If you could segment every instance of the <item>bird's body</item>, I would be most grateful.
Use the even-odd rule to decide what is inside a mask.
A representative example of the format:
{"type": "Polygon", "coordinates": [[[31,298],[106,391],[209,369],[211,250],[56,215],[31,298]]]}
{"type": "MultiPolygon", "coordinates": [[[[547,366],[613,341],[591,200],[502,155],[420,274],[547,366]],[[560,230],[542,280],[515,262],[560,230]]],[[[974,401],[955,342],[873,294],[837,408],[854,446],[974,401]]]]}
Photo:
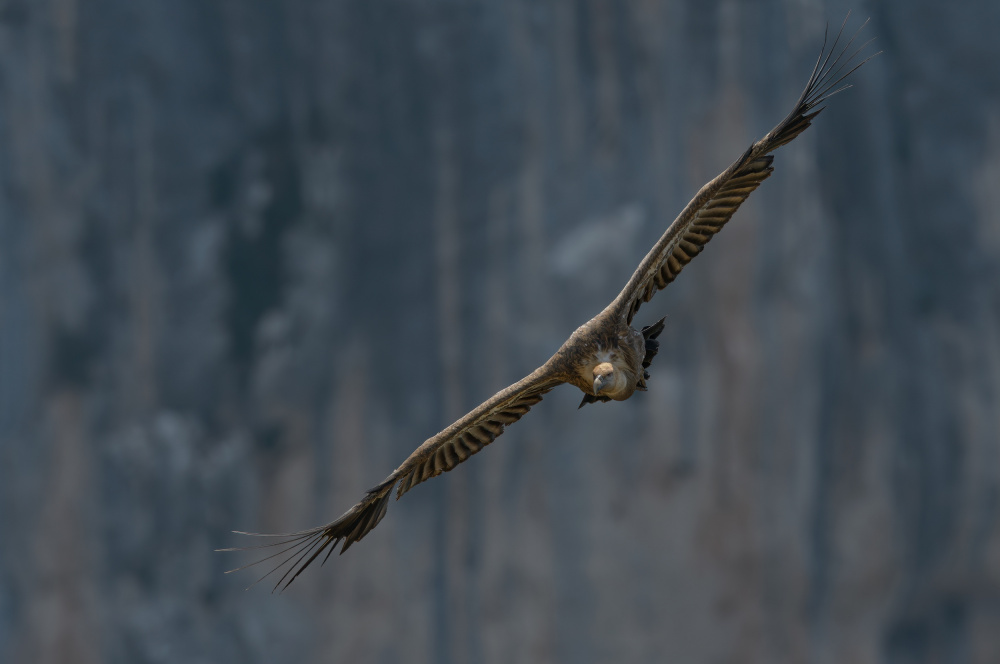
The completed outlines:
{"type": "Polygon", "coordinates": [[[605,310],[576,330],[550,359],[551,369],[563,376],[563,381],[578,387],[585,395],[604,396],[608,399],[620,401],[627,399],[637,390],[643,377],[642,363],[646,355],[644,335],[626,322],[623,316],[605,310]],[[602,382],[599,377],[605,377],[602,382]]]}
{"type": "Polygon", "coordinates": [[[596,316],[578,328],[544,364],[521,380],[504,389],[418,447],[401,465],[336,521],[306,531],[274,536],[282,539],[272,544],[279,551],[260,561],[278,558],[280,562],[269,574],[288,566],[276,586],[289,584],[324,551],[327,557],[343,539],[342,552],[369,532],[384,518],[394,486],[397,499],[418,484],[449,470],[482,449],[542,399],[544,394],[564,382],[575,386],[585,393],[580,407],[589,403],[625,400],[646,389],[647,370],[658,350],[656,338],[664,327],[663,319],[640,330],[633,327],[633,319],[642,304],[672,281],[687,264],[729,220],[745,199],[773,172],[771,152],[799,136],[822,109],[817,107],[822,101],[844,88],[835,89],[842,80],[865,62],[851,66],[852,60],[865,46],[843,59],[854,38],[834,57],[837,41],[827,55],[825,44],[808,83],[792,111],[763,138],[753,144],[721,174],[702,187],[640,263],[618,296],[596,316]]]}

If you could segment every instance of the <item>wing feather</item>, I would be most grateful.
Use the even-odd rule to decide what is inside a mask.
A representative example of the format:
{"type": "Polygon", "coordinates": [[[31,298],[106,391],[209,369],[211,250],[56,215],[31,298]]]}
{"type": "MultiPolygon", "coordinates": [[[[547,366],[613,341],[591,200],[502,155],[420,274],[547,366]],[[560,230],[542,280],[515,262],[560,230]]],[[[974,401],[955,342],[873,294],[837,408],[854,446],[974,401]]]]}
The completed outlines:
{"type": "Polygon", "coordinates": [[[275,542],[259,546],[222,549],[228,551],[276,547],[278,552],[229,572],[236,571],[278,558],[279,562],[255,583],[285,569],[273,589],[285,588],[325,550],[328,556],[342,539],[341,553],[370,532],[385,516],[393,488],[398,484],[397,499],[418,484],[453,468],[499,437],[507,426],[517,421],[542,399],[543,395],[564,381],[545,365],[520,381],[504,389],[417,448],[400,466],[381,483],[367,492],[365,497],[335,521],[315,528],[294,533],[271,535],[239,532],[243,534],[277,538],[275,542]]]}
{"type": "Polygon", "coordinates": [[[831,96],[851,86],[839,86],[845,79],[874,55],[857,62],[856,58],[870,42],[852,51],[852,45],[864,23],[839,51],[837,47],[843,33],[843,25],[830,50],[826,51],[826,40],[805,88],[792,111],[762,139],[756,142],[722,173],[704,186],[684,209],[642,261],[612,305],[616,311],[624,313],[629,324],[642,304],[649,301],[657,291],[665,288],[723,227],[747,198],[773,171],[771,152],[791,141],[807,128],[822,109],[816,107],[831,96]]]}
{"type": "Polygon", "coordinates": [[[532,375],[500,392],[449,427],[420,446],[393,474],[401,480],[397,492],[397,499],[416,485],[451,469],[492,442],[504,432],[506,426],[518,420],[549,391],[563,381],[546,373],[539,376],[532,375]]]}

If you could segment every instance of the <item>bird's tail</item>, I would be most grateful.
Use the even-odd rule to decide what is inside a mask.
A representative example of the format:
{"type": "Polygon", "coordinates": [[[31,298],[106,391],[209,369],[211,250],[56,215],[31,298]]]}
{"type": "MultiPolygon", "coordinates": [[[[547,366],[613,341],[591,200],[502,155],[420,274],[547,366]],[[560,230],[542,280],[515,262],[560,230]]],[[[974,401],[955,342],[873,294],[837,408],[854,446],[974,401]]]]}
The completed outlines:
{"type": "MultiPolygon", "coordinates": [[[[643,370],[648,369],[659,348],[659,343],[656,339],[663,330],[665,326],[665,316],[652,325],[644,327],[641,331],[645,340],[645,354],[642,364],[643,370]]],[[[644,371],[644,379],[649,378],[649,373],[644,371]]]]}
{"type": "Polygon", "coordinates": [[[656,339],[663,330],[665,326],[665,317],[651,325],[642,328],[641,332],[645,340],[645,353],[642,365],[643,372],[637,384],[637,390],[644,391],[648,388],[645,381],[650,377],[648,370],[659,349],[659,343],[656,339]]]}

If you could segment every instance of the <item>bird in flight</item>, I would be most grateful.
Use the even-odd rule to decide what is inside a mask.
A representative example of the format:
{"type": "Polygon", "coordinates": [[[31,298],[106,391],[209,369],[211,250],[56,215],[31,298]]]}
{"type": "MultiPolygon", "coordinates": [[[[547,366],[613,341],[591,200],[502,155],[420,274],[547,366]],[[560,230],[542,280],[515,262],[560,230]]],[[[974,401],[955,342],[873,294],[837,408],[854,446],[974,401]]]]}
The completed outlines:
{"type": "Polygon", "coordinates": [[[239,534],[273,537],[277,541],[254,547],[240,547],[219,550],[277,549],[270,555],[231,572],[276,559],[277,563],[261,580],[284,569],[274,588],[285,588],[325,551],[324,563],[342,540],[342,553],[365,536],[384,518],[394,488],[397,499],[420,483],[452,469],[494,441],[510,425],[519,420],[552,389],[565,383],[578,387],[584,394],[580,407],[593,402],[623,401],[646,388],[647,371],[658,349],[657,337],[664,327],[664,319],[638,330],[631,325],[641,305],[670,283],[728,221],[744,201],[773,171],[771,152],[795,139],[823,109],[818,106],[831,96],[851,86],[842,82],[874,55],[855,62],[870,41],[850,52],[858,32],[838,51],[844,25],[828,52],[825,42],[805,88],[791,112],[766,135],[754,143],[724,171],[701,188],[645,256],[620,293],[604,310],[574,331],[550,359],[526,377],[505,388],[418,447],[403,463],[339,518],[327,524],[295,533],[268,535],[235,531],[239,534]]]}

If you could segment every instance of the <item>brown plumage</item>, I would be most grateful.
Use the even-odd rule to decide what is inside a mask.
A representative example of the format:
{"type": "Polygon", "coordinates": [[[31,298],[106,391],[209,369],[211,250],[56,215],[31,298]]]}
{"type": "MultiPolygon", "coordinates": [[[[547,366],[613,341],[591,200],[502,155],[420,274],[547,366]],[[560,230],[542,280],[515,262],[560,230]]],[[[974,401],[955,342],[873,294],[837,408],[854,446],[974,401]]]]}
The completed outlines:
{"type": "Polygon", "coordinates": [[[577,386],[584,394],[580,407],[597,401],[626,400],[637,390],[645,390],[649,365],[658,348],[656,338],[663,328],[663,320],[637,331],[630,325],[640,306],[677,277],[683,268],[729,220],[740,205],[773,171],[771,152],[797,137],[823,109],[816,107],[826,99],[849,86],[838,87],[844,79],[868,60],[851,64],[868,43],[849,54],[854,37],[834,57],[840,33],[828,54],[825,42],[807,85],[791,112],[762,139],[754,143],[721,174],[702,187],[641,262],[619,295],[599,314],[576,330],[548,361],[526,377],[498,393],[436,435],[425,441],[392,473],[339,518],[327,524],[301,532],[266,536],[279,538],[278,542],[250,548],[277,548],[274,554],[250,564],[277,559],[277,565],[261,579],[285,568],[274,588],[288,585],[317,558],[325,553],[324,562],[342,539],[341,553],[370,532],[384,517],[394,486],[397,499],[418,484],[451,469],[489,444],[542,399],[543,395],[564,382],[577,386]]]}

